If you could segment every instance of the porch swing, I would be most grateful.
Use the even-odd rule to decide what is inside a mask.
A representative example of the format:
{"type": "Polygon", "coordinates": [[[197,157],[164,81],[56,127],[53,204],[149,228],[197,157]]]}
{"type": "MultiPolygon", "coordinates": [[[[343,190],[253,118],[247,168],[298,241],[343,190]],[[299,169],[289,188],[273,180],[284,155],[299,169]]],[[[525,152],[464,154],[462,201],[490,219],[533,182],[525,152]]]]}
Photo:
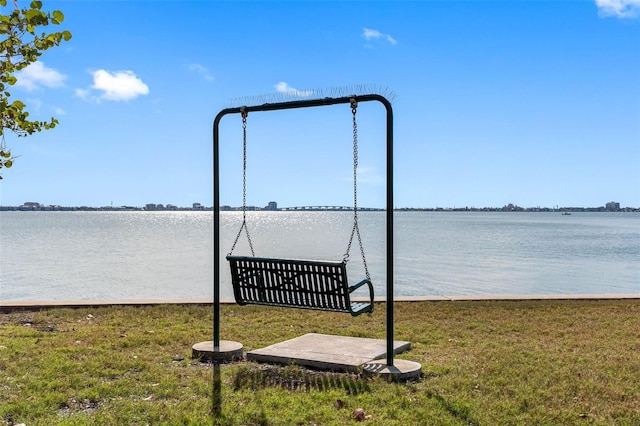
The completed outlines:
{"type": "Polygon", "coordinates": [[[326,261],[280,258],[256,257],[247,225],[246,186],[247,152],[247,120],[248,112],[242,107],[241,112],[243,131],[243,188],[242,223],[229,253],[226,257],[230,264],[232,284],[236,302],[240,305],[254,304],[349,313],[353,316],[373,312],[374,291],[367,265],[358,223],[357,187],[358,141],[356,116],[357,102],[353,96],[350,100],[353,122],[353,225],[345,254],[341,261],[326,261]],[[357,236],[366,278],[353,285],[349,285],[347,273],[347,264],[354,236],[357,236]],[[245,232],[252,256],[235,256],[233,252],[243,231],[245,232]],[[368,296],[365,301],[352,301],[351,293],[364,286],[368,287],[368,296]]]}

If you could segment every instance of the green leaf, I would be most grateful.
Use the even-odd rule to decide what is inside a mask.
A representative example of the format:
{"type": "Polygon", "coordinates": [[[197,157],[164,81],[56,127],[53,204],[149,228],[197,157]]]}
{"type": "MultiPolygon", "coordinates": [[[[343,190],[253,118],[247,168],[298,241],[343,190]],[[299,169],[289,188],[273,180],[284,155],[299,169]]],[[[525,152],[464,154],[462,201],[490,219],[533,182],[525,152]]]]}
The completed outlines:
{"type": "Polygon", "coordinates": [[[11,168],[13,164],[14,163],[10,160],[7,160],[4,164],[5,167],[7,168],[11,168]]]}
{"type": "Polygon", "coordinates": [[[65,41],[69,41],[72,37],[72,34],[68,31],[66,30],[62,32],[62,35],[65,41]]]}
{"type": "Polygon", "coordinates": [[[28,21],[32,21],[35,18],[40,15],[41,12],[39,10],[31,9],[26,11],[25,12],[24,14],[28,21]]]}
{"type": "Polygon", "coordinates": [[[64,14],[61,12],[57,10],[54,10],[52,14],[54,19],[58,22],[58,23],[63,21],[64,19],[64,14]]]}

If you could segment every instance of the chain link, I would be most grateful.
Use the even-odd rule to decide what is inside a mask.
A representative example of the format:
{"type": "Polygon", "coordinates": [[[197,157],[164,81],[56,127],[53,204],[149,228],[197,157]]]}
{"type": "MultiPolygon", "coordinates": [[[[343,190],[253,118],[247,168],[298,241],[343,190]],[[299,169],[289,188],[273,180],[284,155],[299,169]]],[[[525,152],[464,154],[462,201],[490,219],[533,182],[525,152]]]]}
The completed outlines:
{"type": "Polygon", "coordinates": [[[365,270],[366,278],[370,280],[370,276],[367,265],[362,241],[359,229],[358,222],[357,180],[358,156],[358,133],[356,116],[357,108],[357,101],[355,97],[350,99],[350,103],[352,111],[353,129],[353,177],[354,223],[351,233],[347,249],[343,259],[344,262],[347,262],[349,258],[351,246],[353,241],[354,235],[357,235],[360,250],[365,270]]]}
{"type": "Polygon", "coordinates": [[[248,113],[243,106],[240,111],[241,113],[243,133],[243,203],[242,207],[243,217],[243,221],[229,253],[231,255],[244,229],[246,233],[250,249],[252,256],[255,256],[253,247],[246,220],[246,181],[247,159],[247,119],[248,113]]]}

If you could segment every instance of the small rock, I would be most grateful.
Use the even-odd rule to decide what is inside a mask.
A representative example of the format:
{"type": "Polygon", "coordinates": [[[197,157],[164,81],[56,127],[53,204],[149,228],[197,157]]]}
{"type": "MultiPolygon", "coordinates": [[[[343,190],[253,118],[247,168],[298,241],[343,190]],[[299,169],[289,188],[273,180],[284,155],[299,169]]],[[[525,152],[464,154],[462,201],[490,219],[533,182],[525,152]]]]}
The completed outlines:
{"type": "Polygon", "coordinates": [[[356,421],[364,421],[366,416],[364,410],[361,408],[357,408],[354,412],[353,414],[356,421]]]}
{"type": "Polygon", "coordinates": [[[337,399],[335,403],[335,405],[336,409],[340,409],[344,407],[344,402],[342,400],[338,399],[337,399]]]}

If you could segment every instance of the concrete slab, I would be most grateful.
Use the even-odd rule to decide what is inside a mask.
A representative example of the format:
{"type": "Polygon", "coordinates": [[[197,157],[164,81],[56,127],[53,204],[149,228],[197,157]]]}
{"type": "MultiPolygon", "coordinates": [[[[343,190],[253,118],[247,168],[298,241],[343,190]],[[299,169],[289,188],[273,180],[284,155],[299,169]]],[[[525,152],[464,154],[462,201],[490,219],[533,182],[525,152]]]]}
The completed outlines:
{"type": "MultiPolygon", "coordinates": [[[[341,371],[357,371],[362,364],[386,357],[386,340],[354,337],[329,335],[313,333],[309,333],[299,337],[256,350],[246,352],[246,360],[279,364],[295,364],[322,370],[341,371]]],[[[397,354],[409,350],[411,346],[410,342],[402,341],[394,341],[394,353],[397,354]]]]}

